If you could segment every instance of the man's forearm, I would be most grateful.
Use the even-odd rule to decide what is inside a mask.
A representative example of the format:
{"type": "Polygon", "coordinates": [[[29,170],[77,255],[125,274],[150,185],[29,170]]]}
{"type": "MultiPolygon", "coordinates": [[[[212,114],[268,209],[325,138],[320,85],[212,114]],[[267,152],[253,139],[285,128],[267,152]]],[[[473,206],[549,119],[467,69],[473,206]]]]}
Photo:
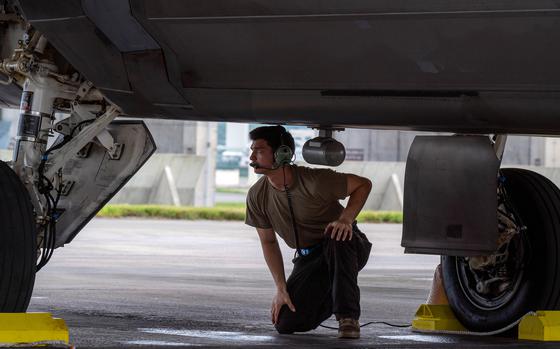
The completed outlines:
{"type": "Polygon", "coordinates": [[[261,242],[262,247],[265,260],[275,282],[277,289],[281,291],[286,291],[286,285],[285,274],[282,256],[279,246],[277,241],[273,242],[261,242]]]}
{"type": "Polygon", "coordinates": [[[353,192],[351,193],[346,207],[341,214],[340,219],[345,220],[349,222],[353,222],[363,207],[368,197],[372,187],[372,183],[368,181],[360,186],[353,192]]]}

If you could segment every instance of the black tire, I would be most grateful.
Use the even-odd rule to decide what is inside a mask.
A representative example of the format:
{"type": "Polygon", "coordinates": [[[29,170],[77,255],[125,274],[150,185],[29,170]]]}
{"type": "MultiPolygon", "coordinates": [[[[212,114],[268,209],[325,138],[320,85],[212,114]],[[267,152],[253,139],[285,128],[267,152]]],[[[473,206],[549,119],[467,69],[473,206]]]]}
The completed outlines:
{"type": "Polygon", "coordinates": [[[519,169],[502,169],[502,173],[505,178],[504,184],[511,202],[521,220],[527,228],[517,250],[521,252],[515,260],[522,260],[524,266],[518,269],[517,278],[507,296],[486,302],[480,302],[479,294],[473,293],[477,289],[469,286],[468,278],[462,270],[465,266],[462,257],[442,256],[442,269],[445,289],[452,309],[459,320],[470,330],[482,332],[500,329],[516,321],[529,311],[540,310],[557,310],[560,306],[560,190],[548,179],[531,171],[519,169]]]}
{"type": "Polygon", "coordinates": [[[35,280],[36,264],[36,229],[33,210],[28,193],[19,178],[4,162],[0,161],[0,312],[26,312],[31,297],[35,280]]]}

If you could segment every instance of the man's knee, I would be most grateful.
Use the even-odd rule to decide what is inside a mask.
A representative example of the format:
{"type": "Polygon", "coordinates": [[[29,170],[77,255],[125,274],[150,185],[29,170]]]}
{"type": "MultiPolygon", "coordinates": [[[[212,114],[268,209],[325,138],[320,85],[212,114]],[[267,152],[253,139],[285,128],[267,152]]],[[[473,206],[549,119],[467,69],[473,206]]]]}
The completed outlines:
{"type": "Polygon", "coordinates": [[[307,332],[314,329],[314,327],[310,327],[309,325],[303,324],[296,324],[285,321],[283,321],[279,320],[275,325],[276,330],[280,334],[292,334],[296,332],[307,332]]]}
{"type": "Polygon", "coordinates": [[[275,324],[275,327],[279,334],[291,334],[295,331],[294,326],[295,318],[292,313],[286,305],[283,305],[279,312],[277,320],[275,324]]]}
{"type": "Polygon", "coordinates": [[[295,332],[300,332],[300,330],[297,325],[296,320],[295,318],[286,316],[279,316],[278,320],[275,325],[276,330],[280,334],[291,334],[295,332]]]}
{"type": "Polygon", "coordinates": [[[275,327],[279,334],[291,334],[295,332],[306,332],[314,329],[310,324],[306,323],[305,318],[300,316],[296,313],[292,312],[284,305],[279,314],[275,327]]]}
{"type": "Polygon", "coordinates": [[[287,326],[288,324],[277,322],[275,325],[275,327],[278,333],[281,334],[293,334],[295,331],[290,327],[292,326],[287,326]]]}

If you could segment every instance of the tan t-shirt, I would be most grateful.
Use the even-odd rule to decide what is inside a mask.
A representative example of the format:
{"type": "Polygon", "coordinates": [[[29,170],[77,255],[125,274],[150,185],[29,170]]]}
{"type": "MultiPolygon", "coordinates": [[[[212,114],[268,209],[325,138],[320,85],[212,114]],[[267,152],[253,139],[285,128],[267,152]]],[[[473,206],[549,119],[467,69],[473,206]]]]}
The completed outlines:
{"type": "MultiPolygon", "coordinates": [[[[325,227],[331,222],[338,219],[344,207],[338,202],[347,196],[347,181],[346,174],[336,172],[329,169],[321,169],[293,166],[294,172],[294,179],[289,191],[292,196],[292,203],[299,236],[300,248],[310,247],[322,241],[325,227]]],[[[288,246],[296,248],[295,239],[286,192],[275,189],[264,175],[250,189],[247,196],[246,224],[258,228],[271,228],[284,239],[288,246]]]]}

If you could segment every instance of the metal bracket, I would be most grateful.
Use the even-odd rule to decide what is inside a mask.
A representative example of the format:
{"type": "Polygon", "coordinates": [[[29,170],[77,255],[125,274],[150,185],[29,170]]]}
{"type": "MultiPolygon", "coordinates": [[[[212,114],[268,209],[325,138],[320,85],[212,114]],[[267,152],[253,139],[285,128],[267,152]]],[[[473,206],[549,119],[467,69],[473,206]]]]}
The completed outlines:
{"type": "Polygon", "coordinates": [[[61,193],[59,193],[63,196],[68,196],[72,188],[75,183],[75,181],[70,181],[70,180],[68,181],[63,181],[62,186],[61,193]]]}
{"type": "Polygon", "coordinates": [[[52,178],[57,171],[64,166],[65,163],[96,137],[99,133],[103,131],[120,112],[115,106],[110,106],[105,113],[83,129],[78,136],[69,141],[65,146],[55,152],[50,158],[47,164],[47,169],[44,175],[48,178],[52,178]]]}
{"type": "Polygon", "coordinates": [[[84,81],[79,87],[77,91],[75,100],[78,101],[82,99],[91,89],[93,86],[92,82],[90,81],[84,81]]]}
{"type": "Polygon", "coordinates": [[[66,135],[73,135],[72,133],[74,132],[76,127],[83,121],[95,119],[96,116],[92,113],[97,113],[101,111],[101,105],[81,105],[76,102],[73,106],[73,110],[72,115],[68,117],[59,121],[53,126],[53,130],[61,134],[66,135]]]}
{"type": "Polygon", "coordinates": [[[310,128],[315,129],[319,131],[319,133],[318,137],[325,137],[332,138],[332,135],[334,131],[338,131],[340,132],[345,130],[345,128],[336,127],[326,126],[321,126],[311,127],[310,125],[310,128]]]}
{"type": "Polygon", "coordinates": [[[102,130],[96,137],[98,143],[106,149],[110,159],[114,160],[118,160],[122,154],[123,146],[122,144],[115,143],[112,135],[106,130],[102,130]]]}
{"type": "Polygon", "coordinates": [[[123,152],[124,146],[124,144],[114,143],[114,146],[112,150],[110,151],[108,151],[109,158],[112,160],[120,160],[121,157],[123,152]]]}
{"type": "Polygon", "coordinates": [[[61,134],[66,135],[70,135],[71,130],[70,125],[67,121],[70,118],[68,118],[57,123],[53,126],[53,130],[61,134]]]}

